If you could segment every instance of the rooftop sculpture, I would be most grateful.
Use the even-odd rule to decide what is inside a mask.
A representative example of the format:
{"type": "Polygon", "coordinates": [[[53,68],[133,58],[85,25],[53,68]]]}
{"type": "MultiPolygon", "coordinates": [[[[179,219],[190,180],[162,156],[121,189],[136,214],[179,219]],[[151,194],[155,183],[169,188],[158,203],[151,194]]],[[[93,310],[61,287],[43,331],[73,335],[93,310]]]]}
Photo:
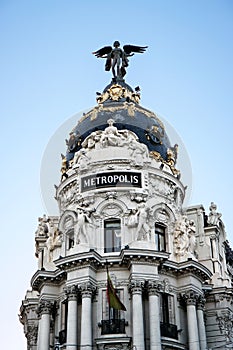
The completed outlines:
{"type": "Polygon", "coordinates": [[[113,49],[111,46],[106,46],[92,53],[98,58],[106,58],[105,69],[107,71],[109,71],[112,67],[112,70],[113,76],[115,80],[122,80],[126,73],[126,67],[128,67],[129,63],[128,57],[133,56],[135,52],[136,53],[144,53],[147,47],[147,46],[124,45],[122,50],[120,47],[120,45],[119,41],[115,41],[113,45],[113,49]],[[116,66],[116,71],[115,69],[116,66]]]}

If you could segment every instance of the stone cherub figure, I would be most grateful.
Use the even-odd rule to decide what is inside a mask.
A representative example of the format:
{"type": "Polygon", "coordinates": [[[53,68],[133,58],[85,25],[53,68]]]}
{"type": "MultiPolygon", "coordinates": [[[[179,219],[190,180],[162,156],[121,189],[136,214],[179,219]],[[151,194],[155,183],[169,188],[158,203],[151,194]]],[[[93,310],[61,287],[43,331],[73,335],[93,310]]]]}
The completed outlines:
{"type": "Polygon", "coordinates": [[[128,57],[134,55],[134,53],[142,53],[146,50],[147,46],[124,45],[122,50],[120,47],[120,45],[119,41],[115,41],[113,45],[114,49],[110,46],[106,46],[92,53],[98,58],[106,58],[105,70],[108,71],[112,68],[112,70],[113,76],[115,80],[122,80],[126,73],[126,69],[124,68],[128,67],[129,63],[128,57]],[[115,72],[115,68],[116,66],[116,70],[115,72]]]}

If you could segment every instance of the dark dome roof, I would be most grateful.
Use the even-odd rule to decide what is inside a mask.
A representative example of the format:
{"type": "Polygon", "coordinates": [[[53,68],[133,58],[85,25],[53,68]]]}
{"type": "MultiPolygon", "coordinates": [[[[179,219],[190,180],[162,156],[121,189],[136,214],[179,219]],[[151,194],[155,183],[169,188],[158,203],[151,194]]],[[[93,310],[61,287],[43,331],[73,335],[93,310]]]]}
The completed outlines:
{"type": "MultiPolygon", "coordinates": [[[[164,160],[167,160],[167,151],[171,146],[168,138],[165,132],[163,124],[156,115],[156,114],[142,107],[138,103],[132,102],[132,98],[126,98],[123,95],[119,96],[118,100],[114,100],[109,97],[102,103],[94,108],[83,116],[78,123],[72,130],[71,137],[68,143],[68,148],[66,158],[70,161],[73,157],[75,152],[81,148],[81,144],[87,136],[89,136],[93,131],[104,130],[108,125],[108,120],[112,118],[115,122],[114,124],[119,130],[123,129],[127,129],[134,132],[138,137],[140,142],[146,144],[149,150],[149,151],[158,152],[164,160]]],[[[103,90],[103,95],[112,88],[119,86],[132,95],[133,90],[130,86],[123,82],[117,82],[117,84],[113,82],[103,90]]]]}

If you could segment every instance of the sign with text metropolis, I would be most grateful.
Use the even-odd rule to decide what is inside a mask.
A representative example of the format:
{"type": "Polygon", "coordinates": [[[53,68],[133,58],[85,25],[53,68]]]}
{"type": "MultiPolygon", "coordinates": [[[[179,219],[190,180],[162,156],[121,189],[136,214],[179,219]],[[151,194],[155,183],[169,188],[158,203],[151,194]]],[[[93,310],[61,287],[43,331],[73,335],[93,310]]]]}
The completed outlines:
{"type": "Polygon", "coordinates": [[[141,188],[142,184],[141,173],[135,172],[125,172],[119,171],[121,172],[112,172],[100,173],[87,176],[81,178],[81,192],[84,192],[90,190],[111,187],[134,187],[141,188]]]}

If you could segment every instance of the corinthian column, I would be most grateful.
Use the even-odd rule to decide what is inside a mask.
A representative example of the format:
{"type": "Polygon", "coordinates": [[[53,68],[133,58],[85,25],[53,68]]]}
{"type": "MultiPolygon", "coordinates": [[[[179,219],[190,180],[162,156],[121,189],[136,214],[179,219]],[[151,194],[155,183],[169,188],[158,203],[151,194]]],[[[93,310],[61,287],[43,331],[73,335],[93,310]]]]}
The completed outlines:
{"type": "Polygon", "coordinates": [[[158,282],[156,281],[149,281],[148,285],[149,305],[149,312],[150,332],[150,350],[161,350],[161,343],[160,322],[159,301],[158,286],[158,282]]]}
{"type": "Polygon", "coordinates": [[[196,309],[197,296],[194,292],[191,292],[187,293],[183,296],[185,301],[186,301],[187,313],[188,333],[189,345],[189,349],[196,350],[200,350],[198,332],[197,318],[196,309]]]}
{"type": "Polygon", "coordinates": [[[80,286],[80,289],[82,297],[82,304],[81,325],[81,342],[80,346],[82,350],[91,350],[92,348],[92,300],[93,286],[89,283],[85,283],[80,286]]]}
{"type": "Polygon", "coordinates": [[[49,350],[50,348],[50,315],[53,304],[52,302],[45,300],[41,300],[38,309],[38,313],[40,318],[39,322],[38,335],[38,350],[49,350]]]}
{"type": "Polygon", "coordinates": [[[143,318],[142,297],[142,292],[143,282],[134,280],[136,281],[131,281],[130,285],[130,289],[132,296],[132,310],[133,318],[132,316],[133,328],[133,347],[138,350],[144,350],[144,330],[143,323],[144,325],[143,318]]]}
{"type": "Polygon", "coordinates": [[[67,344],[66,349],[69,350],[77,350],[77,346],[78,336],[77,338],[78,328],[77,326],[78,322],[78,316],[77,295],[77,287],[74,285],[65,288],[65,292],[67,296],[68,300],[68,307],[67,328],[67,337],[66,342],[67,344]]]}
{"type": "Polygon", "coordinates": [[[198,299],[197,304],[197,314],[198,326],[199,334],[200,346],[200,350],[206,350],[207,348],[206,333],[205,329],[204,316],[204,310],[205,300],[201,295],[198,299]]]}

